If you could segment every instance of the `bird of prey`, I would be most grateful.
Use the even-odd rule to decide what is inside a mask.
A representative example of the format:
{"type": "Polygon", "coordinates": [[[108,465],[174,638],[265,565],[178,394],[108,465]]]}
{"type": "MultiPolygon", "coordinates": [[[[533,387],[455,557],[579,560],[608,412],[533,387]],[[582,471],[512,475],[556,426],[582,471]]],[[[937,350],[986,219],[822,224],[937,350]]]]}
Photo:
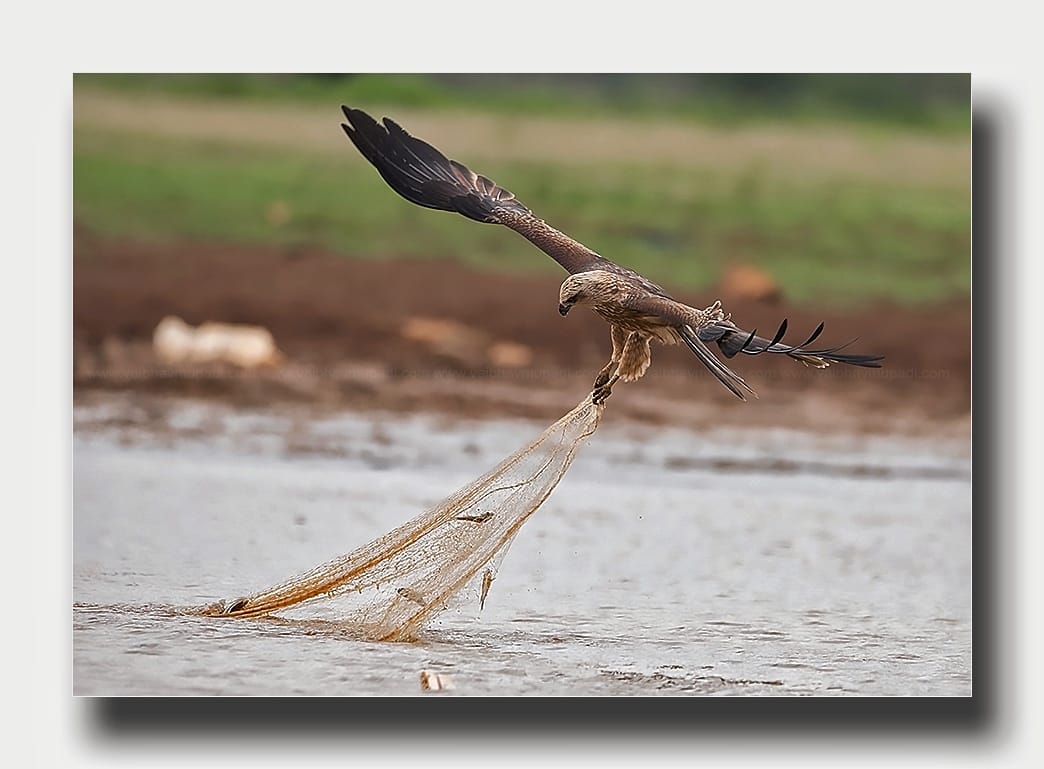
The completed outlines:
{"type": "Polygon", "coordinates": [[[610,261],[541,220],[508,191],[486,177],[449,158],[433,146],[413,136],[386,116],[380,124],[362,110],[341,106],[347,122],[341,125],[348,137],[394,191],[412,203],[429,208],[456,212],[474,221],[504,225],[525,237],[571,273],[560,289],[559,311],[564,317],[574,305],[587,305],[611,325],[612,356],[595,381],[591,399],[602,404],[617,380],[635,381],[645,374],[651,359],[650,340],[671,344],[684,343],[724,386],[742,400],[755,391],[712,352],[707,343],[716,343],[723,356],[730,359],[739,353],[754,355],[766,353],[783,354],[810,367],[825,368],[832,362],[879,368],[882,357],[841,352],[848,344],[822,349],[808,349],[824,328],[822,322],[800,346],[781,342],[788,326],[785,319],[771,340],[740,329],[721,308],[720,300],[705,309],[696,309],[673,299],[663,288],[635,272],[610,261]]]}

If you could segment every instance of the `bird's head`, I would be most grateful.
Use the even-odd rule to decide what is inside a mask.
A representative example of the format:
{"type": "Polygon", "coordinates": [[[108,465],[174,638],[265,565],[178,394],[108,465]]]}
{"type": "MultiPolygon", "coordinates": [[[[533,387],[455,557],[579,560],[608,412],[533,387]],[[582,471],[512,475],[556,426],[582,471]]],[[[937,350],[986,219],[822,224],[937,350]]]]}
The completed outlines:
{"type": "Polygon", "coordinates": [[[594,304],[610,300],[619,293],[619,281],[612,274],[602,270],[594,270],[570,275],[561,285],[559,301],[559,313],[565,317],[574,305],[581,304],[594,304]]]}

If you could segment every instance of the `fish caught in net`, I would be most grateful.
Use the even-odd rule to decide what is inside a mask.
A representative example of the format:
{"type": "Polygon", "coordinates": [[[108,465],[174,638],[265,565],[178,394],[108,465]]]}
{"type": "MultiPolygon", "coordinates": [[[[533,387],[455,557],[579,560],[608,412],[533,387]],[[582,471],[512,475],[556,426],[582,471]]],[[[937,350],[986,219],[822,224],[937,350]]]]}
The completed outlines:
{"type": "Polygon", "coordinates": [[[337,622],[370,639],[407,642],[467,587],[477,590],[480,606],[484,604],[504,554],[523,523],[540,507],[563,477],[582,442],[596,430],[604,407],[587,398],[526,446],[502,461],[498,466],[423,513],[372,542],[273,587],[248,596],[218,602],[200,610],[205,615],[227,617],[255,617],[279,612],[309,602],[338,598],[337,622]]]}

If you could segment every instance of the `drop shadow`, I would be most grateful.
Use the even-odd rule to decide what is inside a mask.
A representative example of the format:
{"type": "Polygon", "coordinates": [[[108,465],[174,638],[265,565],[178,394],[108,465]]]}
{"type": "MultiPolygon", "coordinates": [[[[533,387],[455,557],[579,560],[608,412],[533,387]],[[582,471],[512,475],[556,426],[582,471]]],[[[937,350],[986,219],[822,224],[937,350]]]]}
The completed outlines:
{"type": "Polygon", "coordinates": [[[626,738],[646,733],[701,737],[719,735],[791,737],[871,735],[988,736],[996,733],[1013,674],[1006,666],[1015,648],[1007,632],[1014,608],[1009,601],[1013,550],[1010,435],[1013,425],[1011,379],[995,375],[1012,359],[1011,343],[996,332],[1011,327],[1012,252],[1000,233],[1009,231],[1012,159],[1006,153],[1013,127],[1013,110],[998,99],[975,106],[973,117],[973,235],[972,239],[973,365],[972,527],[973,547],[973,696],[945,698],[836,698],[744,697],[586,698],[563,713],[536,698],[518,698],[510,704],[489,704],[484,699],[429,694],[411,698],[90,698],[88,724],[95,737],[109,742],[134,737],[215,737],[254,740],[308,738],[318,734],[348,738],[375,736],[385,739],[467,737],[476,739],[568,737],[626,738]]]}

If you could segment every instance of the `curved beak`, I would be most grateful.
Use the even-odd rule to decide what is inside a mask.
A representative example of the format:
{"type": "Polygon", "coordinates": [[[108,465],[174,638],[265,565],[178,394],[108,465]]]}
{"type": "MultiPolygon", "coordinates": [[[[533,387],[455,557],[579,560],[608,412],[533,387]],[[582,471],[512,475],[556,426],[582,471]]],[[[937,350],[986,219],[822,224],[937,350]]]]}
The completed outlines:
{"type": "Polygon", "coordinates": [[[566,316],[571,308],[572,304],[560,303],[558,309],[561,316],[566,316]]]}

